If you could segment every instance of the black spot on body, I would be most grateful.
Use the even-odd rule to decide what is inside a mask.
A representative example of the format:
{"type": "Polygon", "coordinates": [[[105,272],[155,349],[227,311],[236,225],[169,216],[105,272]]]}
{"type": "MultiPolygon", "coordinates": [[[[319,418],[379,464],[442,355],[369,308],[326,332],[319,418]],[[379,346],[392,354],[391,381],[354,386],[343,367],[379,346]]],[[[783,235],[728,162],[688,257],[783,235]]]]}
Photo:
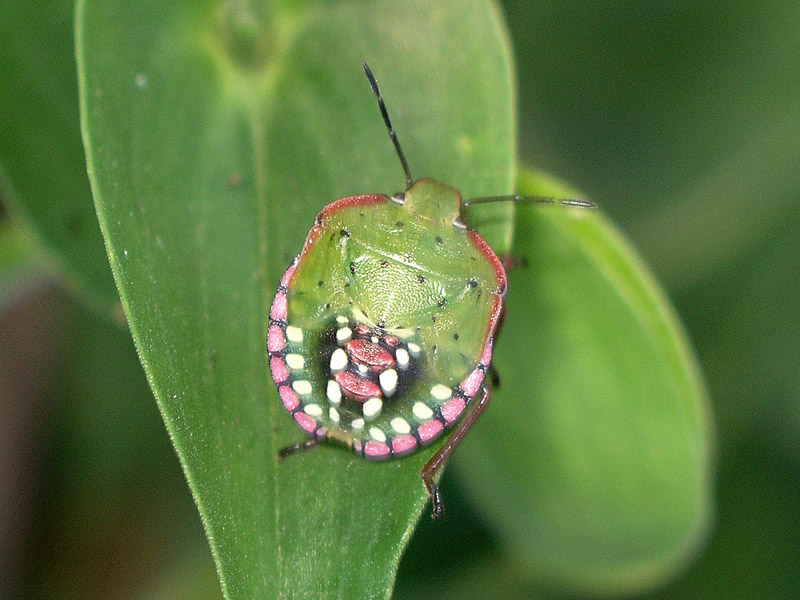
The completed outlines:
{"type": "Polygon", "coordinates": [[[440,236],[436,236],[436,238],[435,239],[438,244],[442,244],[443,242],[442,238],[440,236]]]}
{"type": "Polygon", "coordinates": [[[325,303],[325,306],[324,304],[326,310],[330,309],[331,308],[331,304],[328,302],[329,303],[325,303]]]}
{"type": "Polygon", "coordinates": [[[443,298],[439,300],[438,305],[440,308],[445,306],[446,304],[446,300],[447,299],[443,298]]]}
{"type": "Polygon", "coordinates": [[[387,259],[383,259],[382,261],[381,259],[380,266],[383,268],[385,268],[389,266],[389,262],[387,259]]]}
{"type": "Polygon", "coordinates": [[[425,281],[425,277],[423,274],[419,274],[418,276],[418,280],[420,283],[424,283],[425,281]]]}
{"type": "Polygon", "coordinates": [[[478,284],[476,279],[475,278],[471,278],[469,281],[469,285],[473,288],[477,287],[478,284]]]}
{"type": "Polygon", "coordinates": [[[453,336],[454,340],[458,340],[459,339],[459,335],[458,333],[454,333],[453,336]]]}
{"type": "Polygon", "coordinates": [[[341,237],[350,237],[350,233],[348,229],[345,227],[341,229],[340,233],[341,237]]]}
{"type": "Polygon", "coordinates": [[[402,228],[404,225],[402,221],[397,221],[395,225],[399,228],[402,228]]]}
{"type": "Polygon", "coordinates": [[[436,323],[436,315],[432,315],[432,317],[431,318],[433,323],[436,323]]]}
{"type": "Polygon", "coordinates": [[[321,287],[322,286],[324,282],[321,280],[320,279],[317,283],[318,287],[321,287]]]}
{"type": "Polygon", "coordinates": [[[351,261],[349,264],[349,267],[350,273],[354,275],[355,273],[355,263],[351,261]]]}

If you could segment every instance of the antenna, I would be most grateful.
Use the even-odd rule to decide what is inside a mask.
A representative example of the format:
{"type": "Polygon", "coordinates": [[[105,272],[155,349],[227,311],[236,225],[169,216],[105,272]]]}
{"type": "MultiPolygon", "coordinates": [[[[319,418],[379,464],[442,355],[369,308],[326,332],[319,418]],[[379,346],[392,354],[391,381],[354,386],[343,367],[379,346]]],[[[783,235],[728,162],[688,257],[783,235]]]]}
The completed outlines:
{"type": "Polygon", "coordinates": [[[545,196],[532,196],[509,195],[505,196],[480,197],[464,201],[462,205],[465,208],[471,205],[488,203],[505,202],[513,202],[519,204],[525,203],[580,207],[583,208],[597,208],[596,204],[590,201],[574,199],[561,199],[545,196]]]}
{"type": "Polygon", "coordinates": [[[377,99],[380,111],[392,142],[395,148],[403,168],[406,179],[406,189],[410,188],[413,183],[413,179],[411,175],[410,170],[403,152],[401,148],[396,134],[393,128],[383,99],[381,95],[376,81],[369,67],[366,62],[362,62],[362,66],[372,91],[377,99]]]}

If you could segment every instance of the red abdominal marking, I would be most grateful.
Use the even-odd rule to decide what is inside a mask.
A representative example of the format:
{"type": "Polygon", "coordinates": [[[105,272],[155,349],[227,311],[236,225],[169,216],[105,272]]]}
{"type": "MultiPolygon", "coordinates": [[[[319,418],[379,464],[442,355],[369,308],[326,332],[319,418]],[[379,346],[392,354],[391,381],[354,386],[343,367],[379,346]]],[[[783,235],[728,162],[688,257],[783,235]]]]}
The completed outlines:
{"type": "Polygon", "coordinates": [[[382,395],[379,385],[369,379],[349,371],[345,371],[334,374],[334,378],[341,388],[343,393],[350,399],[356,402],[361,403],[372,397],[379,397],[382,395]]]}
{"type": "Polygon", "coordinates": [[[340,336],[346,338],[349,334],[354,337],[341,344],[331,355],[329,362],[332,371],[331,376],[338,385],[342,393],[348,400],[361,405],[371,399],[383,399],[394,394],[398,378],[396,353],[399,342],[396,337],[383,334],[364,325],[350,322],[349,326],[341,328],[338,333],[345,332],[340,336]]]}
{"type": "Polygon", "coordinates": [[[345,350],[347,351],[349,359],[356,364],[361,364],[374,371],[381,371],[389,367],[393,367],[395,363],[394,357],[386,350],[379,345],[370,341],[361,339],[353,339],[345,344],[345,350]]]}

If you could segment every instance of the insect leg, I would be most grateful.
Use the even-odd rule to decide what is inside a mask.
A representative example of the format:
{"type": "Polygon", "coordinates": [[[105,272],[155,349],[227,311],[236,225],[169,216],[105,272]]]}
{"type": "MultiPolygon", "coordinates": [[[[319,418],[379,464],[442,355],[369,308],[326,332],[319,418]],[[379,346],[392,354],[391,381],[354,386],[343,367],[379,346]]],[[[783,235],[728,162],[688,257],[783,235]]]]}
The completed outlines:
{"type": "Polygon", "coordinates": [[[282,459],[293,454],[304,451],[309,450],[314,448],[323,442],[325,438],[315,437],[305,439],[307,440],[287,446],[279,450],[278,454],[280,459],[282,459]]]}
{"type": "Polygon", "coordinates": [[[528,259],[524,256],[511,254],[507,254],[500,257],[501,262],[503,266],[506,270],[510,270],[520,268],[528,268],[528,259]]]}
{"type": "Polygon", "coordinates": [[[443,518],[444,508],[440,492],[434,480],[435,474],[443,465],[488,403],[490,395],[489,387],[484,386],[480,397],[477,402],[459,423],[453,433],[436,453],[424,466],[420,472],[423,481],[432,500],[433,506],[432,519],[443,518]]]}
{"type": "Polygon", "coordinates": [[[488,373],[489,379],[491,383],[491,387],[499,389],[501,384],[501,380],[500,375],[496,367],[492,363],[488,369],[488,373]]]}

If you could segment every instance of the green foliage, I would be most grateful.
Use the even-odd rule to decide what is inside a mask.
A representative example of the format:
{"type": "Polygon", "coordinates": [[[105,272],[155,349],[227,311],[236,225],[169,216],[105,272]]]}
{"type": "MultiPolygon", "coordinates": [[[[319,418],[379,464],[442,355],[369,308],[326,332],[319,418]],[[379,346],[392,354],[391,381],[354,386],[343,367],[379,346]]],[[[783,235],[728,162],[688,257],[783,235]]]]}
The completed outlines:
{"type": "MultiPolygon", "coordinates": [[[[620,233],[597,211],[528,205],[518,212],[511,254],[524,263],[510,272],[504,325],[496,347],[494,363],[502,379],[489,408],[455,460],[467,488],[531,580],[544,579],[556,585],[589,592],[645,589],[686,562],[705,538],[711,506],[710,426],[707,401],[697,366],[683,332],[660,289],[620,233]]],[[[520,179],[520,193],[575,197],[569,189],[529,172],[520,179]]]]}
{"type": "Polygon", "coordinates": [[[40,249],[30,235],[21,227],[7,221],[0,221],[0,309],[12,302],[22,291],[28,288],[28,283],[42,278],[45,260],[40,249]]]}
{"type": "MultiPolygon", "coordinates": [[[[6,200],[47,249],[46,256],[93,305],[108,315],[119,300],[106,267],[110,260],[137,349],[205,526],[226,597],[388,597],[398,562],[427,500],[417,473],[432,449],[401,461],[373,465],[329,446],[279,464],[276,449],[303,437],[283,411],[269,380],[263,352],[267,310],[280,274],[298,250],[317,210],[334,198],[355,193],[399,191],[404,180],[359,67],[367,59],[378,77],[415,177],[429,176],[457,186],[466,198],[510,192],[514,177],[513,72],[503,23],[494,4],[395,2],[300,4],[83,2],[78,11],[78,53],[84,133],[92,186],[109,257],[98,234],[80,145],[69,3],[38,7],[9,2],[0,11],[1,106],[8,117],[0,133],[6,200]]],[[[473,503],[495,544],[487,559],[463,563],[469,573],[437,595],[531,595],[530,586],[550,586],[589,594],[646,589],[664,581],[694,556],[704,538],[711,508],[710,429],[705,395],[686,339],[660,289],[627,244],[600,212],[505,206],[472,211],[471,219],[498,250],[527,260],[511,273],[506,322],[495,351],[501,382],[488,409],[452,461],[469,503],[445,485],[448,520],[437,532],[465,519],[473,503]]],[[[132,374],[133,353],[122,333],[94,323],[66,334],[76,346],[64,378],[86,407],[69,422],[87,443],[74,469],[89,493],[76,501],[85,506],[131,468],[125,463],[154,432],[137,427],[143,381],[132,374]]],[[[0,277],[17,289],[18,264],[40,265],[45,256],[21,228],[4,228],[0,233],[0,277]]],[[[524,193],[575,195],[541,175],[525,174],[519,186],[524,193]]],[[[210,572],[202,551],[191,550],[180,569],[191,578],[196,564],[210,572]]],[[[781,280],[779,270],[768,270],[748,283],[750,293],[781,280]]],[[[166,581],[144,595],[178,597],[182,586],[166,581]]],[[[787,234],[769,252],[774,258],[793,246],[787,234]]],[[[434,569],[430,545],[418,584],[434,569]]],[[[144,541],[153,558],[170,545],[144,541]]],[[[113,530],[109,508],[99,526],[113,530]]]]}
{"type": "Polygon", "coordinates": [[[103,242],[96,218],[80,136],[76,75],[72,31],[72,1],[58,0],[42,4],[31,2],[4,2],[0,11],[0,112],[3,116],[0,131],[0,184],[4,190],[3,198],[16,217],[24,220],[46,250],[48,269],[63,273],[70,287],[102,313],[110,316],[118,313],[119,300],[103,249],[103,242]]]}
{"type": "Polygon", "coordinates": [[[497,12],[485,3],[441,5],[434,11],[420,10],[401,30],[391,25],[409,10],[391,3],[257,9],[248,5],[144,4],[84,2],[78,10],[78,53],[84,134],[97,209],[129,322],[148,376],[200,510],[218,564],[224,593],[230,598],[335,596],[372,597],[388,595],[400,554],[427,498],[417,473],[431,450],[403,461],[378,466],[331,447],[278,464],[277,449],[302,437],[279,403],[266,369],[264,341],[269,305],[277,283],[322,205],[338,196],[386,188],[403,182],[359,64],[368,59],[388,98],[396,98],[395,127],[411,134],[406,149],[415,170],[460,184],[471,196],[507,190],[513,173],[510,65],[497,12]],[[458,61],[432,60],[437,55],[458,56],[458,61]]]}

